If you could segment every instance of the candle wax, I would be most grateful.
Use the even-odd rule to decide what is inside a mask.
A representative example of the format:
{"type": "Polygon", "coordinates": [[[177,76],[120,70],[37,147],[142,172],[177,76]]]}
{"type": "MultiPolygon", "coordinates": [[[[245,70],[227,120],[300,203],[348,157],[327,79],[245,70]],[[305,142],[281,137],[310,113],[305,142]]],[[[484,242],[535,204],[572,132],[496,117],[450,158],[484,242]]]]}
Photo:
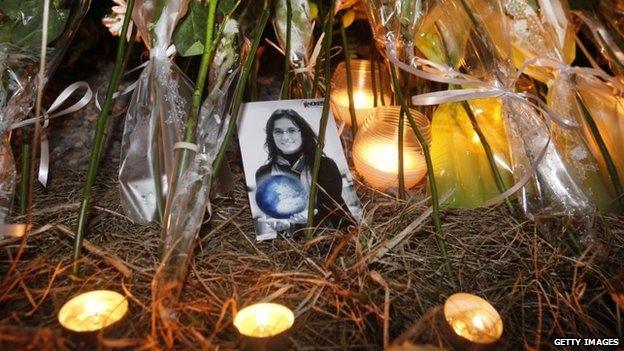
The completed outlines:
{"type": "Polygon", "coordinates": [[[259,303],[244,308],[238,312],[234,319],[234,326],[238,329],[240,333],[246,336],[262,338],[274,336],[288,330],[294,322],[294,315],[291,310],[284,306],[273,303],[259,303]]]}
{"type": "Polygon", "coordinates": [[[77,296],[68,301],[60,310],[58,316],[59,322],[67,329],[77,332],[86,332],[95,331],[106,327],[120,320],[126,314],[128,307],[128,303],[124,296],[114,291],[100,290],[86,293],[77,296]]]}

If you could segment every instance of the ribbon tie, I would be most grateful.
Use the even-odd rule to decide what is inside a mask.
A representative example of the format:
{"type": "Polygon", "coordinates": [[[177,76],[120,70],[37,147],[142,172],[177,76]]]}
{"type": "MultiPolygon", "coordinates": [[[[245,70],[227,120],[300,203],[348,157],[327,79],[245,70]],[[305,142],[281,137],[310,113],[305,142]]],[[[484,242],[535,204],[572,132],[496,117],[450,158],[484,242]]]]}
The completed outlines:
{"type": "Polygon", "coordinates": [[[93,93],[87,82],[79,81],[70,85],[62,91],[47,110],[40,116],[13,123],[10,128],[12,130],[43,121],[41,133],[40,152],[40,161],[38,175],[38,181],[46,188],[49,172],[49,143],[46,131],[50,119],[67,115],[75,112],[83,108],[89,103],[93,96],[93,93]],[[59,110],[66,101],[80,89],[84,89],[85,92],[78,101],[65,109],[59,110]]]}

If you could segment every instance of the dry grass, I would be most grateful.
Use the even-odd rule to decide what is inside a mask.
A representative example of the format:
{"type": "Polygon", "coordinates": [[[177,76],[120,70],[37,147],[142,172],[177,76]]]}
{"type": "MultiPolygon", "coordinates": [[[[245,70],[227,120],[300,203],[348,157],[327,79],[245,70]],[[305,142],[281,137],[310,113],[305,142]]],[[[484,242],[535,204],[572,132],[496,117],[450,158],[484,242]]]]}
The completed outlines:
{"type": "Polygon", "coordinates": [[[357,189],[366,206],[366,222],[346,233],[325,231],[308,243],[299,238],[256,243],[240,169],[236,171],[236,187],[228,198],[215,200],[213,217],[201,230],[190,272],[179,303],[167,306],[167,319],[152,302],[151,282],[158,262],[159,227],[132,225],[121,213],[114,175],[104,175],[96,190],[97,207],[93,212],[82,262],[82,278],[71,277],[72,238],[82,187],[82,175],[69,173],[55,179],[45,195],[40,190],[35,201],[35,228],[48,224],[50,228],[29,237],[15,270],[10,270],[20,247],[20,240],[0,240],[3,278],[0,288],[0,350],[80,349],[85,348],[61,330],[55,317],[62,304],[73,295],[86,290],[108,288],[127,294],[132,308],[123,326],[98,337],[97,344],[102,348],[159,349],[236,349],[240,342],[231,320],[237,308],[261,300],[273,300],[292,307],[298,318],[286,348],[304,350],[381,349],[385,343],[396,338],[446,345],[432,330],[409,333],[418,319],[454,292],[465,291],[487,298],[501,313],[505,327],[501,349],[550,348],[555,337],[622,337],[620,315],[609,295],[612,279],[621,268],[624,257],[624,224],[621,217],[601,216],[587,248],[581,255],[574,254],[560,230],[544,234],[530,222],[511,218],[503,207],[463,211],[444,211],[443,223],[455,279],[446,276],[435,243],[429,219],[406,233],[405,239],[388,249],[388,242],[427,210],[423,194],[415,193],[412,202],[401,202],[360,185],[357,189]]]}

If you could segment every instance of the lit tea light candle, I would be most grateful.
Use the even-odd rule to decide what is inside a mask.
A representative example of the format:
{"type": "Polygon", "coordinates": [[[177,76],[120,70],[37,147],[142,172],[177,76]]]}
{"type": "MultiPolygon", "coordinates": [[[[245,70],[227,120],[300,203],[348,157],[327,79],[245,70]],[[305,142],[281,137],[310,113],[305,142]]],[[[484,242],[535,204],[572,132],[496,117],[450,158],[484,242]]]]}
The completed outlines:
{"type": "MultiPolygon", "coordinates": [[[[370,118],[363,124],[354,141],[352,152],[355,167],[358,173],[373,187],[382,190],[398,186],[398,135],[400,106],[384,106],[373,109],[370,118]]],[[[427,168],[421,146],[412,129],[406,116],[404,122],[403,156],[405,187],[411,188],[422,180],[426,173],[427,168]]],[[[419,130],[427,142],[431,142],[430,125],[429,120],[422,114],[416,110],[410,109],[411,114],[419,130]]]]}
{"type": "MultiPolygon", "coordinates": [[[[362,125],[369,116],[374,106],[374,93],[372,84],[371,67],[371,62],[368,60],[362,60],[352,59],[350,62],[354,105],[357,123],[358,125],[362,125]]],[[[351,126],[351,117],[349,109],[349,99],[346,66],[344,62],[341,62],[336,69],[332,77],[332,89],[330,99],[333,114],[339,120],[344,121],[347,125],[351,126]]],[[[384,84],[380,84],[379,69],[375,70],[376,78],[376,88],[378,92],[378,105],[381,106],[380,87],[388,87],[389,82],[389,78],[385,70],[385,67],[381,66],[381,79],[384,84]]],[[[383,92],[383,99],[386,104],[390,102],[391,96],[389,93],[383,92]]]]}
{"type": "Polygon", "coordinates": [[[233,322],[234,325],[242,335],[257,338],[267,338],[275,336],[291,328],[294,322],[294,314],[290,309],[282,305],[274,303],[258,303],[246,307],[240,310],[236,315],[233,322]]]}
{"type": "Polygon", "coordinates": [[[81,294],[71,299],[63,305],[58,314],[58,319],[61,325],[70,331],[79,332],[91,332],[99,330],[109,326],[122,319],[128,311],[128,301],[124,296],[116,292],[107,290],[98,290],[81,294]]]}
{"type": "Polygon", "coordinates": [[[499,340],[503,331],[503,324],[500,316],[493,306],[483,299],[477,296],[465,293],[458,293],[449,297],[446,301],[444,307],[444,316],[446,320],[455,333],[461,337],[473,343],[480,344],[490,344],[499,340]]]}

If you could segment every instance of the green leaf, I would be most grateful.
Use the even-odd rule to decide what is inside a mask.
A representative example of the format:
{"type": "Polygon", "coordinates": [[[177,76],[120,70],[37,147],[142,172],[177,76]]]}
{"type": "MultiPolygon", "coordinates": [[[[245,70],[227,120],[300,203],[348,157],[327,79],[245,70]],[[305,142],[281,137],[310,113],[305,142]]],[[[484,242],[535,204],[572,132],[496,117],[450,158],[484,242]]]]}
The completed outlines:
{"type": "MultiPolygon", "coordinates": [[[[0,3],[0,12],[14,21],[13,26],[6,22],[1,24],[0,37],[3,41],[9,41],[16,45],[35,48],[40,46],[42,32],[43,8],[41,0],[2,0],[0,3]]],[[[50,5],[48,29],[48,44],[60,36],[64,30],[69,16],[69,10],[65,10],[61,9],[56,6],[50,5]]]]}
{"type": "Polygon", "coordinates": [[[183,19],[173,35],[173,41],[178,52],[184,57],[199,55],[203,53],[204,45],[204,40],[206,29],[206,25],[208,14],[208,7],[196,1],[190,3],[189,11],[185,18],[183,19]]]}
{"type": "MultiPolygon", "coordinates": [[[[2,0],[0,3],[0,14],[4,15],[10,18],[15,20],[19,19],[21,11],[21,5],[22,1],[18,0],[2,0]]],[[[29,3],[31,1],[24,1],[25,3],[29,3]]]]}
{"type": "MultiPolygon", "coordinates": [[[[20,23],[14,28],[12,35],[12,42],[17,45],[32,47],[36,47],[40,46],[42,37],[42,26],[43,14],[37,14],[31,18],[28,22],[20,23]]],[[[48,31],[47,44],[50,43],[63,33],[66,23],[68,19],[69,11],[65,10],[52,9],[49,16],[48,31]]]]}
{"type": "Polygon", "coordinates": [[[0,43],[9,42],[11,41],[11,34],[16,24],[17,23],[5,22],[0,22],[0,43]]]}

